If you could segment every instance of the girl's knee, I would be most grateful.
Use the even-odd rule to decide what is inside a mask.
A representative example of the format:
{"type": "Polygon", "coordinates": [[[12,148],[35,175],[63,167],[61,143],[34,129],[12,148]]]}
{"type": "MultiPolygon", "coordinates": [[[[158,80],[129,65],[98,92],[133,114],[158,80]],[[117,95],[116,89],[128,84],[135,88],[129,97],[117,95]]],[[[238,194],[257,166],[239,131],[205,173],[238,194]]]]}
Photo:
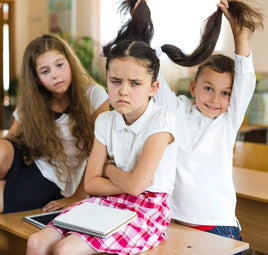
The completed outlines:
{"type": "Polygon", "coordinates": [[[73,245],[71,245],[67,242],[64,240],[59,242],[58,242],[55,247],[53,253],[55,255],[69,255],[73,254],[73,248],[75,247],[70,247],[73,245]]]}
{"type": "Polygon", "coordinates": [[[51,254],[58,242],[60,242],[63,238],[59,232],[53,228],[49,227],[46,227],[46,228],[30,236],[28,240],[27,245],[26,255],[32,255],[32,254],[36,255],[51,254]]]}
{"type": "Polygon", "coordinates": [[[39,237],[39,235],[40,234],[36,233],[32,235],[31,235],[28,240],[27,242],[26,255],[36,254],[36,255],[40,254],[44,254],[42,252],[42,246],[40,242],[41,241],[39,237]]]}
{"type": "Polygon", "coordinates": [[[97,254],[98,252],[94,250],[81,238],[74,234],[71,234],[56,244],[53,250],[53,254],[56,255],[70,255],[74,254],[74,250],[77,254],[84,254],[88,255],[93,254],[97,254]]]}

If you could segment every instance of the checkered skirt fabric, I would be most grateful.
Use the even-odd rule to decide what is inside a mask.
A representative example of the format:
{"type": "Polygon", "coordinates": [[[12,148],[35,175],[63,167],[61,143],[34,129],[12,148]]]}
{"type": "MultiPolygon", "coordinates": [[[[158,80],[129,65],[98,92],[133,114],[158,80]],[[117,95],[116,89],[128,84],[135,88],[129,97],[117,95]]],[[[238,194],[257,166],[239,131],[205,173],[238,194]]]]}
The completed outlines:
{"type": "Polygon", "coordinates": [[[95,251],[124,255],[131,255],[148,250],[156,246],[165,239],[165,231],[170,223],[170,214],[167,202],[167,194],[163,193],[157,193],[145,192],[137,196],[134,196],[127,194],[103,197],[94,197],[81,201],[66,209],[63,213],[67,212],[77,205],[84,203],[94,203],[110,207],[131,210],[137,212],[137,217],[131,222],[117,232],[106,238],[100,238],[80,233],[59,228],[50,223],[48,225],[55,228],[65,236],[71,234],[75,234],[79,236],[89,244],[95,251]]]}

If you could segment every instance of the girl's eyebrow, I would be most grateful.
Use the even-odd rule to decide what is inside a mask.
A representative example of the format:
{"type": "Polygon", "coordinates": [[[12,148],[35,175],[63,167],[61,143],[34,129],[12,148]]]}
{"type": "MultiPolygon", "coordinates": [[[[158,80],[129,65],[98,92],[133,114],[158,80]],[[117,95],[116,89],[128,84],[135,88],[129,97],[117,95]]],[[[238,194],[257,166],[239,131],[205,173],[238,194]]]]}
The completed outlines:
{"type": "Polygon", "coordinates": [[[106,76],[110,79],[116,79],[118,80],[121,79],[115,76],[108,76],[110,75],[106,76]]]}
{"type": "Polygon", "coordinates": [[[47,66],[41,66],[37,67],[37,70],[41,70],[47,68],[47,66]]]}
{"type": "MultiPolygon", "coordinates": [[[[60,57],[56,59],[53,63],[54,64],[58,62],[58,61],[65,60],[65,58],[64,57],[60,57]]],[[[48,68],[46,67],[50,65],[43,65],[45,66],[40,66],[36,68],[39,70],[43,68],[48,68]]]]}

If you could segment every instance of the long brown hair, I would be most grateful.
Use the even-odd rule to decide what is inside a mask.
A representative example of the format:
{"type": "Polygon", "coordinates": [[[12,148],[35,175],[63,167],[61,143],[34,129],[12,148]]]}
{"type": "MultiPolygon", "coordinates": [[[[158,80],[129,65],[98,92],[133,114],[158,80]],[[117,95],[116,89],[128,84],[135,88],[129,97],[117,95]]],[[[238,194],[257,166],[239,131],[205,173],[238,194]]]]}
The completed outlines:
{"type": "MultiPolygon", "coordinates": [[[[198,65],[207,59],[213,52],[220,34],[222,17],[222,12],[219,7],[211,16],[206,19],[200,42],[196,49],[191,54],[187,55],[178,47],[171,44],[166,44],[161,47],[162,51],[166,53],[172,61],[179,65],[188,67],[198,65]]],[[[123,25],[119,31],[117,37],[104,46],[103,49],[104,56],[106,56],[113,45],[123,40],[143,41],[149,44],[152,38],[154,29],[149,8],[144,0],[142,0],[133,11],[137,0],[124,0],[119,9],[121,12],[124,11],[130,10],[132,14],[132,19],[123,25]]],[[[244,27],[248,28],[252,33],[256,28],[263,29],[263,15],[260,9],[251,7],[244,2],[230,1],[229,4],[229,12],[236,21],[240,28],[244,27]]],[[[177,31],[173,31],[174,34],[177,31]]]]}
{"type": "Polygon", "coordinates": [[[36,72],[36,59],[42,54],[51,50],[56,50],[65,56],[69,63],[72,77],[72,81],[67,93],[69,100],[68,114],[71,126],[71,132],[76,139],[76,146],[80,151],[79,158],[85,158],[89,153],[92,147],[93,139],[93,126],[91,122],[90,103],[86,96],[86,86],[95,82],[90,78],[71,48],[63,39],[55,35],[46,34],[38,37],[29,43],[24,53],[19,83],[18,96],[18,102],[17,106],[19,118],[19,130],[11,139],[15,141],[24,151],[24,162],[29,165],[35,158],[43,157],[47,159],[50,163],[57,162],[64,164],[66,157],[59,134],[60,130],[56,127],[55,114],[50,108],[49,102],[53,95],[41,85],[36,72]]]}

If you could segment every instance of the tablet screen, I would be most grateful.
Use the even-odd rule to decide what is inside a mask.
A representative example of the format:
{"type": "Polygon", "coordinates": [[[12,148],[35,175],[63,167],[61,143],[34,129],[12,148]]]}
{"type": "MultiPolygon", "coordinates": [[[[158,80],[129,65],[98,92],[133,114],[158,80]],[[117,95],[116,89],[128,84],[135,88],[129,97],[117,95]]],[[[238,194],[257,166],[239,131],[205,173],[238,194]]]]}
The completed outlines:
{"type": "Polygon", "coordinates": [[[34,215],[25,216],[24,219],[26,221],[42,229],[58,215],[59,215],[61,211],[54,211],[56,212],[51,212],[45,213],[34,215]]]}

